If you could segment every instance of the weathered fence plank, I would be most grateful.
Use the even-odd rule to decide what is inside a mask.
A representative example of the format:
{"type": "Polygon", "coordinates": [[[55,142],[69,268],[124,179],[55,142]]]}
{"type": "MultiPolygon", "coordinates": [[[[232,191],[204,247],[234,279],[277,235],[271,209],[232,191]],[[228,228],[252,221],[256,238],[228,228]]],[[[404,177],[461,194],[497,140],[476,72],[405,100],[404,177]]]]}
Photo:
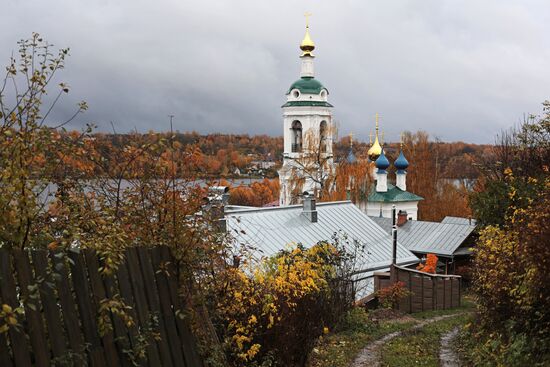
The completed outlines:
{"type": "Polygon", "coordinates": [[[63,252],[40,250],[0,250],[0,304],[7,304],[14,310],[23,304],[25,312],[17,314],[17,327],[10,327],[6,333],[0,333],[0,366],[25,367],[29,366],[48,367],[52,365],[127,366],[165,366],[202,367],[195,339],[184,316],[184,303],[179,294],[178,270],[168,248],[143,248],[129,248],[125,253],[125,259],[112,274],[101,271],[101,261],[94,251],[88,250],[63,252]],[[121,314],[121,309],[129,316],[132,321],[121,314]]]}
{"type": "Polygon", "coordinates": [[[169,291],[167,275],[168,270],[161,261],[160,249],[158,247],[150,250],[151,263],[155,274],[161,309],[164,316],[168,341],[175,366],[185,366],[180,338],[177,331],[176,322],[169,291]]]}
{"type": "Polygon", "coordinates": [[[181,298],[178,293],[178,274],[174,259],[170,254],[168,247],[160,247],[161,260],[162,260],[167,269],[168,286],[176,317],[176,323],[180,337],[183,346],[185,362],[187,367],[199,367],[204,366],[200,358],[197,349],[192,347],[197,343],[191,331],[190,323],[188,321],[184,316],[185,308],[181,298]]]}
{"type": "Polygon", "coordinates": [[[90,362],[91,366],[105,366],[106,362],[105,357],[99,336],[96,315],[98,314],[92,309],[90,300],[92,300],[91,293],[89,289],[84,259],[81,253],[70,251],[68,256],[72,261],[71,266],[71,270],[75,293],[81,321],[84,333],[86,343],[89,344],[90,362]]]}
{"type": "Polygon", "coordinates": [[[18,249],[13,250],[14,263],[17,269],[17,276],[22,298],[26,301],[24,303],[26,319],[28,323],[29,331],[28,332],[34,356],[36,366],[50,366],[50,354],[45,333],[40,309],[41,305],[38,298],[38,294],[33,294],[31,298],[30,287],[35,286],[34,279],[31,268],[28,252],[18,249]]]}
{"type": "MultiPolygon", "coordinates": [[[[17,295],[15,281],[13,275],[12,264],[10,256],[7,250],[0,250],[0,287],[1,285],[0,292],[3,303],[9,305],[14,311],[19,305],[19,301],[17,295]]],[[[10,345],[13,352],[13,356],[16,366],[31,366],[30,352],[24,331],[20,328],[10,327],[9,329],[10,345]]]]}
{"type": "Polygon", "coordinates": [[[79,321],[77,314],[76,304],[72,293],[72,289],[69,280],[69,275],[67,263],[67,255],[61,252],[51,252],[50,257],[52,261],[54,272],[59,275],[54,279],[57,289],[59,300],[63,315],[63,319],[68,339],[69,345],[73,354],[73,359],[76,359],[75,362],[81,362],[85,354],[85,349],[84,338],[80,328],[79,321]]]}
{"type": "Polygon", "coordinates": [[[0,365],[3,366],[9,367],[13,366],[12,360],[11,359],[6,337],[5,333],[1,333],[0,336],[0,365]]]}
{"type": "MultiPolygon", "coordinates": [[[[129,274],[131,274],[130,281],[135,301],[136,308],[139,321],[142,326],[148,328],[153,328],[155,317],[149,310],[147,300],[144,289],[145,285],[142,276],[137,254],[134,248],[129,248],[126,253],[126,261],[128,268],[129,274]]],[[[158,349],[156,344],[153,339],[147,346],[147,352],[150,365],[155,366],[161,365],[161,361],[158,349]]]]}
{"type": "Polygon", "coordinates": [[[163,315],[160,311],[160,301],[158,296],[154,273],[149,254],[144,246],[136,249],[144,282],[146,284],[145,291],[150,311],[157,317],[158,327],[161,342],[157,343],[161,359],[164,366],[172,366],[172,360],[169,345],[166,341],[168,340],[165,323],[163,315]]]}
{"type": "Polygon", "coordinates": [[[40,295],[47,327],[49,337],[54,357],[60,360],[66,357],[67,349],[59,309],[57,305],[57,298],[53,291],[54,284],[48,269],[48,261],[47,252],[43,250],[31,251],[36,277],[43,279],[39,285],[40,295]]]}
{"type": "MultiPolygon", "coordinates": [[[[88,249],[83,250],[84,256],[88,270],[88,274],[90,281],[93,297],[96,307],[96,317],[100,316],[101,308],[101,301],[107,298],[99,270],[99,265],[97,255],[92,251],[88,249]]],[[[107,362],[109,366],[116,367],[120,366],[120,362],[114,342],[113,331],[106,329],[99,331],[103,333],[102,340],[107,362]]],[[[108,314],[109,322],[113,322],[108,314]]]]}
{"type": "MultiPolygon", "coordinates": [[[[128,327],[128,332],[133,351],[141,347],[138,338],[138,326],[139,320],[137,316],[136,309],[128,272],[126,262],[124,262],[117,267],[117,276],[119,284],[120,294],[123,301],[130,309],[126,311],[134,321],[134,323],[128,327]]],[[[147,357],[134,361],[142,366],[147,366],[147,357]]]]}

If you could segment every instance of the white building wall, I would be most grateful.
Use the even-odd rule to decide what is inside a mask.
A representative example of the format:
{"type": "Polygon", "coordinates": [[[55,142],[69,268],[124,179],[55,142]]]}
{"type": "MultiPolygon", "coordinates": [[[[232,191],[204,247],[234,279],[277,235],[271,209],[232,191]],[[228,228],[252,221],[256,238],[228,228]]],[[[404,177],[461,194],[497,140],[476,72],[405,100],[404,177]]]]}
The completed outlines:
{"type": "MultiPolygon", "coordinates": [[[[333,134],[334,130],[332,118],[332,113],[330,107],[320,106],[290,106],[283,108],[284,143],[283,162],[283,166],[279,172],[279,176],[281,189],[280,200],[280,205],[287,205],[291,204],[291,181],[292,167],[296,167],[295,161],[301,159],[303,155],[308,153],[308,149],[311,145],[316,150],[319,146],[321,122],[325,121],[327,127],[325,144],[327,150],[323,153],[327,159],[328,169],[334,171],[334,164],[332,159],[333,151],[333,134]],[[294,143],[292,126],[294,121],[300,121],[302,128],[302,152],[292,152],[292,144],[294,143]],[[308,139],[314,139],[313,143],[308,139]]],[[[287,98],[290,101],[302,100],[307,101],[326,101],[326,91],[318,95],[302,94],[294,97],[292,91],[287,98]]],[[[308,191],[312,192],[319,188],[317,183],[312,180],[306,178],[306,182],[300,192],[308,191]]]]}
{"type": "Polygon", "coordinates": [[[364,211],[367,215],[372,216],[378,217],[382,212],[382,217],[387,218],[392,218],[392,206],[395,205],[397,213],[401,210],[407,212],[407,218],[413,220],[417,220],[418,212],[418,201],[408,201],[406,202],[387,203],[381,202],[366,202],[366,205],[361,205],[360,209],[364,211]]]}

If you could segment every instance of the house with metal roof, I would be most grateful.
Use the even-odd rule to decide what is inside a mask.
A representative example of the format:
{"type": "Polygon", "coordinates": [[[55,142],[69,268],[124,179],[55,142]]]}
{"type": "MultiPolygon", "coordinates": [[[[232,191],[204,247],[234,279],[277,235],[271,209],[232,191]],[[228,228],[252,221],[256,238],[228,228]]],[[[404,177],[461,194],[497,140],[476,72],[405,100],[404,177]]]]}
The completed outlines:
{"type": "MultiPolygon", "coordinates": [[[[271,256],[293,244],[301,244],[305,246],[311,246],[321,241],[331,242],[337,234],[344,234],[349,240],[349,252],[355,251],[357,244],[363,249],[356,258],[357,279],[357,298],[361,298],[373,291],[372,279],[374,271],[387,270],[392,261],[392,237],[350,201],[330,202],[316,204],[314,198],[306,197],[302,205],[297,205],[263,208],[238,208],[226,210],[225,215],[226,228],[236,246],[246,246],[254,249],[263,256],[271,256]]],[[[419,259],[403,245],[398,242],[397,249],[397,265],[408,265],[418,263],[419,259]]]]}
{"type": "MultiPolygon", "coordinates": [[[[398,218],[397,236],[399,243],[415,254],[420,257],[424,256],[429,253],[436,254],[444,263],[454,263],[454,259],[468,257],[471,253],[470,247],[474,242],[472,238],[476,226],[472,222],[465,218],[447,217],[441,222],[415,221],[408,220],[406,218],[398,218]]],[[[381,227],[386,233],[391,234],[392,228],[392,218],[372,217],[370,218],[381,227]]]]}

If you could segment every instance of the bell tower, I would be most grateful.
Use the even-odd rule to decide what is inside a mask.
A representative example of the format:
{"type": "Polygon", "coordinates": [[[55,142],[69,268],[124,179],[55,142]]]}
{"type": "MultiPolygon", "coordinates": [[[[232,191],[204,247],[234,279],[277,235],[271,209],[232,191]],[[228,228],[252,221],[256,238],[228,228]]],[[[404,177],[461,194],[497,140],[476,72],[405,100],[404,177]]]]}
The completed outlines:
{"type": "Polygon", "coordinates": [[[309,32],[309,18],[310,14],[306,13],[306,26],[305,35],[300,45],[301,53],[301,67],[300,78],[291,85],[286,94],[287,102],[282,106],[283,112],[284,145],[283,166],[279,171],[280,187],[280,205],[289,205],[299,203],[301,196],[305,191],[318,196],[322,190],[328,189],[324,186],[327,180],[334,172],[332,145],[334,130],[332,118],[332,106],[328,101],[328,90],[315,78],[314,69],[314,52],[315,46],[309,32]]]}

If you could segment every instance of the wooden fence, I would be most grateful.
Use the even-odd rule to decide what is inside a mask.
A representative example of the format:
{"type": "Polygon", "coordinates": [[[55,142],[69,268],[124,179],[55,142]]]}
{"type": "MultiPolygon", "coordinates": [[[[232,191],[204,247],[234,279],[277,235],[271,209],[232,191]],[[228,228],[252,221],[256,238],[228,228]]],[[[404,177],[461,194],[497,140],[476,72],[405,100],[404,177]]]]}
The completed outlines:
{"type": "Polygon", "coordinates": [[[460,306],[461,288],[461,277],[454,275],[444,275],[424,273],[419,271],[398,266],[392,266],[391,272],[374,272],[374,287],[376,291],[391,285],[393,281],[398,281],[403,282],[410,292],[409,296],[400,301],[397,308],[402,311],[411,313],[424,311],[455,308],[460,306]]]}
{"type": "Polygon", "coordinates": [[[10,321],[8,315],[15,315],[18,323],[0,334],[0,366],[43,366],[58,365],[81,366],[182,366],[189,367],[202,366],[188,321],[184,316],[184,305],[177,288],[178,271],[168,249],[164,247],[152,248],[139,247],[126,250],[125,260],[113,275],[107,276],[101,273],[101,260],[92,250],[65,253],[40,250],[27,251],[19,250],[0,250],[0,304],[11,306],[3,308],[4,319],[0,319],[0,325],[8,325],[10,321]]]}

